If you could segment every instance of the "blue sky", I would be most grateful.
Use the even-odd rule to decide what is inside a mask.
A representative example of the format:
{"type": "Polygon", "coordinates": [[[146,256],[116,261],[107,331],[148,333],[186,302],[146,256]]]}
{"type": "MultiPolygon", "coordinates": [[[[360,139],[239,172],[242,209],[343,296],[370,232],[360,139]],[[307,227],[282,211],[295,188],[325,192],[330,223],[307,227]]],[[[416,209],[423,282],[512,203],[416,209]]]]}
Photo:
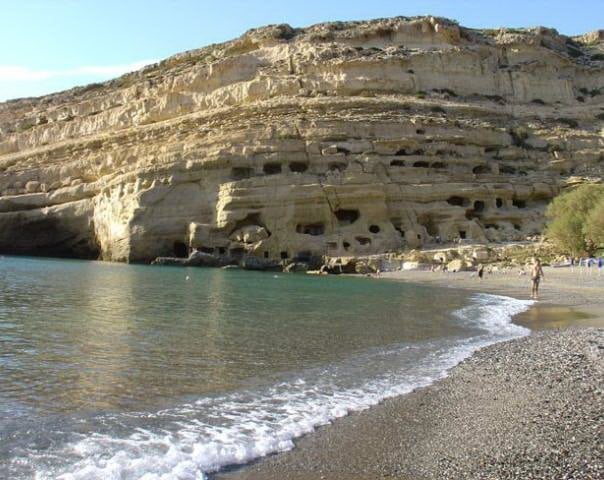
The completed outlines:
{"type": "Polygon", "coordinates": [[[110,78],[181,51],[231,39],[251,28],[273,23],[286,23],[298,27],[325,21],[375,18],[401,15],[408,16],[429,14],[453,18],[470,27],[531,26],[542,25],[556,28],[562,33],[571,35],[604,28],[604,0],[423,0],[224,0],[220,1],[200,0],[0,0],[0,100],[43,94],[110,78]]]}

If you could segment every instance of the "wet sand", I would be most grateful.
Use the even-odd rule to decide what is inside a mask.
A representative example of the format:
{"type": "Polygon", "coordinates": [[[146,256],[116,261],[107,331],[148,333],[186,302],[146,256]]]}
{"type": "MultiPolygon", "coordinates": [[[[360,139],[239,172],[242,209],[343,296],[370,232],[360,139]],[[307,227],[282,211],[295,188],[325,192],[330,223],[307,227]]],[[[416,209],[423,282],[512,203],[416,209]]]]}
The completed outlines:
{"type": "MultiPolygon", "coordinates": [[[[588,275],[586,270],[544,267],[545,276],[541,283],[539,300],[529,311],[515,319],[516,322],[534,330],[539,330],[545,327],[562,328],[569,326],[586,327],[604,327],[604,275],[598,277],[597,270],[588,275]]],[[[381,278],[402,281],[504,295],[520,299],[530,299],[531,282],[528,275],[518,276],[518,270],[488,274],[482,280],[478,279],[473,272],[448,273],[423,271],[400,271],[383,273],[381,278]]]]}
{"type": "MultiPolygon", "coordinates": [[[[604,406],[601,387],[604,382],[604,302],[604,278],[565,269],[546,268],[540,301],[527,312],[515,318],[515,322],[529,327],[534,333],[529,337],[484,348],[453,369],[450,376],[430,386],[387,401],[367,411],[345,417],[297,441],[295,450],[268,457],[250,465],[219,474],[214,478],[224,480],[308,480],[313,479],[340,480],[394,478],[406,480],[437,479],[546,479],[557,478],[590,479],[604,478],[604,465],[602,461],[602,413],[604,406]]],[[[526,298],[530,297],[530,279],[513,272],[487,275],[482,281],[468,273],[394,272],[382,274],[383,279],[435,285],[526,298]]]]}

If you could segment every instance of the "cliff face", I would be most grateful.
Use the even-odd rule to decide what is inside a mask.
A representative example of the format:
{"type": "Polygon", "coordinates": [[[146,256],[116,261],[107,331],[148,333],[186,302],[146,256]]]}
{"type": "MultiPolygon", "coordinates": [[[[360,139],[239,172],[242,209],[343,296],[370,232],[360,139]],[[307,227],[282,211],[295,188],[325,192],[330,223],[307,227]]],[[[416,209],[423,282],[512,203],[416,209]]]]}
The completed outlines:
{"type": "Polygon", "coordinates": [[[544,28],[527,31],[480,31],[465,29],[441,18],[397,18],[367,22],[324,24],[298,30],[281,25],[250,31],[238,40],[185,53],[116,80],[35,99],[24,99],[0,104],[0,252],[63,255],[121,261],[148,261],[160,255],[183,255],[192,247],[210,253],[238,256],[248,253],[273,259],[329,255],[361,255],[418,246],[439,237],[496,241],[519,239],[541,231],[545,206],[570,179],[604,176],[604,44],[599,33],[571,39],[544,28]]]}

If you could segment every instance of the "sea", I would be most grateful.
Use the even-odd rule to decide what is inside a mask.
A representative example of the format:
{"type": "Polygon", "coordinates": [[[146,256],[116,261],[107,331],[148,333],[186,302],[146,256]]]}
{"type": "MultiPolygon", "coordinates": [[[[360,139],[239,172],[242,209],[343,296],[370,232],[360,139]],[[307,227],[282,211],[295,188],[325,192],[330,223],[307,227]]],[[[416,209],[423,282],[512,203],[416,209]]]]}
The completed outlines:
{"type": "Polygon", "coordinates": [[[527,335],[528,330],[511,322],[513,316],[529,308],[531,303],[506,297],[382,280],[341,276],[317,276],[216,269],[166,267],[5,256],[0,258],[0,479],[119,480],[206,480],[214,473],[294,448],[296,439],[343,416],[370,408],[387,398],[402,395],[446,377],[450,369],[483,346],[527,335]]]}

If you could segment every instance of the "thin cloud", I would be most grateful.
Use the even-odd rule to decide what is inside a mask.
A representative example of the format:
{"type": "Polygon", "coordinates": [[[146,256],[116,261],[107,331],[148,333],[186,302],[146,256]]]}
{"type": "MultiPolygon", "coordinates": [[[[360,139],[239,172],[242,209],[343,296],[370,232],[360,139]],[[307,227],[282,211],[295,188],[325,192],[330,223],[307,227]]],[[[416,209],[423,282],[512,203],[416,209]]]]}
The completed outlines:
{"type": "Polygon", "coordinates": [[[83,77],[97,76],[108,77],[117,76],[140,69],[145,66],[156,62],[156,60],[143,60],[129,64],[105,66],[84,66],[71,69],[59,70],[37,70],[15,65],[0,65],[0,81],[36,82],[58,78],[83,77]]]}

